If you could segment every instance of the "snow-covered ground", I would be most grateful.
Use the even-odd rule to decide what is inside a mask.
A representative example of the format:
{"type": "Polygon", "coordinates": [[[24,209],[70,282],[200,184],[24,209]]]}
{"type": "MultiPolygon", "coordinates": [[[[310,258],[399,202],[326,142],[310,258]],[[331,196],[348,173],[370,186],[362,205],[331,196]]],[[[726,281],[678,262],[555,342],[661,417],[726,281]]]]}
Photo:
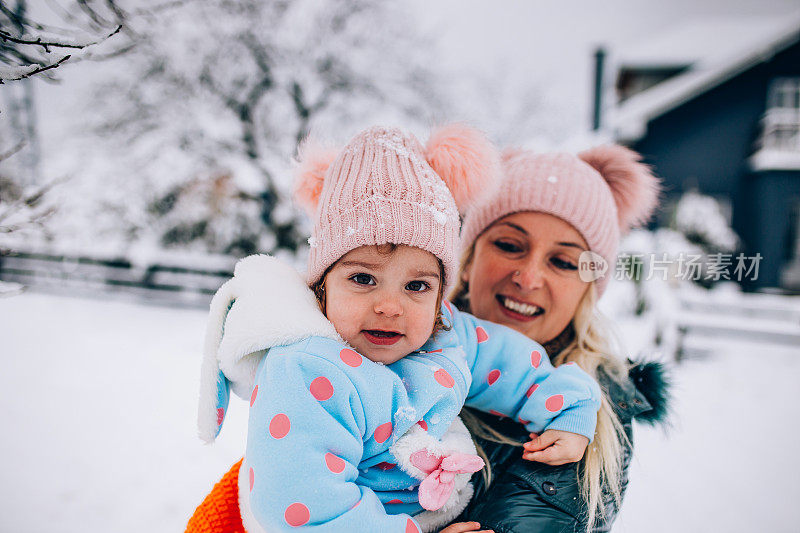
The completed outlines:
{"type": "MultiPolygon", "coordinates": [[[[225,470],[242,454],[245,430],[245,402],[235,400],[218,443],[206,447],[195,437],[195,406],[205,312],[148,306],[105,299],[69,298],[27,292],[0,300],[0,355],[4,367],[1,400],[7,425],[0,443],[0,531],[33,533],[100,532],[180,532],[195,506],[225,470]]],[[[666,435],[659,429],[636,427],[636,451],[629,491],[614,533],[720,531],[797,531],[793,506],[800,498],[800,458],[794,448],[800,434],[800,347],[773,348],[723,342],[708,359],[686,361],[676,368],[676,403],[674,428],[666,435]]]]}

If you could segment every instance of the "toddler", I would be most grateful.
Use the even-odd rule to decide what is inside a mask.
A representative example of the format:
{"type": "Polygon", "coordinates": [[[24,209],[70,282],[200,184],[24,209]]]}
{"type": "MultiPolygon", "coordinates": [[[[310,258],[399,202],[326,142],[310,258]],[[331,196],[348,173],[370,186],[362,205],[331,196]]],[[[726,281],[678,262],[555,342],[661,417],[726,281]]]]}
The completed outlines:
{"type": "Polygon", "coordinates": [[[302,527],[328,531],[433,531],[457,517],[473,493],[468,478],[483,465],[458,415],[463,404],[520,420],[530,431],[561,430],[561,439],[587,443],[593,438],[600,395],[598,385],[574,364],[554,369],[541,346],[511,329],[480,320],[454,309],[441,297],[455,274],[459,220],[454,195],[462,205],[474,195],[475,184],[492,176],[495,152],[479,133],[460,125],[435,132],[425,150],[414,137],[394,129],[372,128],[355,137],[340,153],[328,153],[306,146],[301,154],[299,191],[315,217],[306,281],[275,259],[257,255],[241,261],[234,276],[215,296],[206,341],[200,416],[201,437],[213,441],[223,421],[230,385],[239,396],[251,397],[247,446],[239,477],[240,507],[244,525],[250,533],[302,527]]]}

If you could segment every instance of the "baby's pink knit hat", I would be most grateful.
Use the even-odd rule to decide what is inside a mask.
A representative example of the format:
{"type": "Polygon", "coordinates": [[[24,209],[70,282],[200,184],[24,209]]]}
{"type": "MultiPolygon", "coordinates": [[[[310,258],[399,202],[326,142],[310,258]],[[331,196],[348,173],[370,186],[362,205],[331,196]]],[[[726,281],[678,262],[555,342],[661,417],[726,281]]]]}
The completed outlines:
{"type": "Polygon", "coordinates": [[[502,176],[496,189],[478,200],[467,212],[461,237],[462,248],[468,248],[481,233],[495,221],[509,214],[528,211],[551,214],[571,224],[585,239],[591,251],[600,255],[607,261],[609,268],[605,275],[596,281],[598,293],[602,294],[609,279],[613,274],[620,235],[649,219],[658,203],[659,181],[641,161],[640,155],[618,144],[593,148],[576,155],[564,153],[536,154],[530,151],[510,150],[503,153],[502,176]]]}
{"type": "Polygon", "coordinates": [[[431,253],[443,262],[446,287],[454,281],[457,270],[457,252],[460,223],[458,206],[462,207],[472,200],[478,188],[496,179],[499,172],[499,153],[481,132],[461,124],[454,124],[434,131],[425,149],[414,136],[395,128],[373,127],[358,134],[340,151],[323,148],[307,140],[299,151],[295,198],[304,206],[315,221],[310,243],[307,279],[309,285],[316,283],[330,266],[350,251],[364,245],[403,244],[420,248],[431,253]]]}

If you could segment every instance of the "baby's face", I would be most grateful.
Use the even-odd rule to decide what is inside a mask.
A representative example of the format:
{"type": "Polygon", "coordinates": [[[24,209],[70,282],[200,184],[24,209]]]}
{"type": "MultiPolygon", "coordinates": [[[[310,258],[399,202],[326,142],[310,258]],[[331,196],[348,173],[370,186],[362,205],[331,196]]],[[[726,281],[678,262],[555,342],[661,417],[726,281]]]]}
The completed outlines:
{"type": "Polygon", "coordinates": [[[433,329],[441,281],[439,260],[428,251],[399,244],[393,252],[381,251],[377,246],[362,246],[343,256],[328,273],[325,279],[326,315],[342,338],[362,355],[375,362],[390,364],[417,350],[427,341],[433,329]]]}

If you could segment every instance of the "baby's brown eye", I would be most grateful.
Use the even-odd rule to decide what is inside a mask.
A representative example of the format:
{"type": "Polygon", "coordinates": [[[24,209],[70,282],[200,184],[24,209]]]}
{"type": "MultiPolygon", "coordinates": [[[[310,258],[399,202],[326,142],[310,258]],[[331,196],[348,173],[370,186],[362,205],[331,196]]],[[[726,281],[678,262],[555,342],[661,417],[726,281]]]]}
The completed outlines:
{"type": "Polygon", "coordinates": [[[374,285],[374,279],[371,275],[363,273],[359,273],[350,277],[349,279],[356,283],[360,285],[374,285]]]}
{"type": "Polygon", "coordinates": [[[415,292],[423,292],[431,287],[427,282],[417,280],[409,282],[406,286],[406,289],[415,292]]]}

